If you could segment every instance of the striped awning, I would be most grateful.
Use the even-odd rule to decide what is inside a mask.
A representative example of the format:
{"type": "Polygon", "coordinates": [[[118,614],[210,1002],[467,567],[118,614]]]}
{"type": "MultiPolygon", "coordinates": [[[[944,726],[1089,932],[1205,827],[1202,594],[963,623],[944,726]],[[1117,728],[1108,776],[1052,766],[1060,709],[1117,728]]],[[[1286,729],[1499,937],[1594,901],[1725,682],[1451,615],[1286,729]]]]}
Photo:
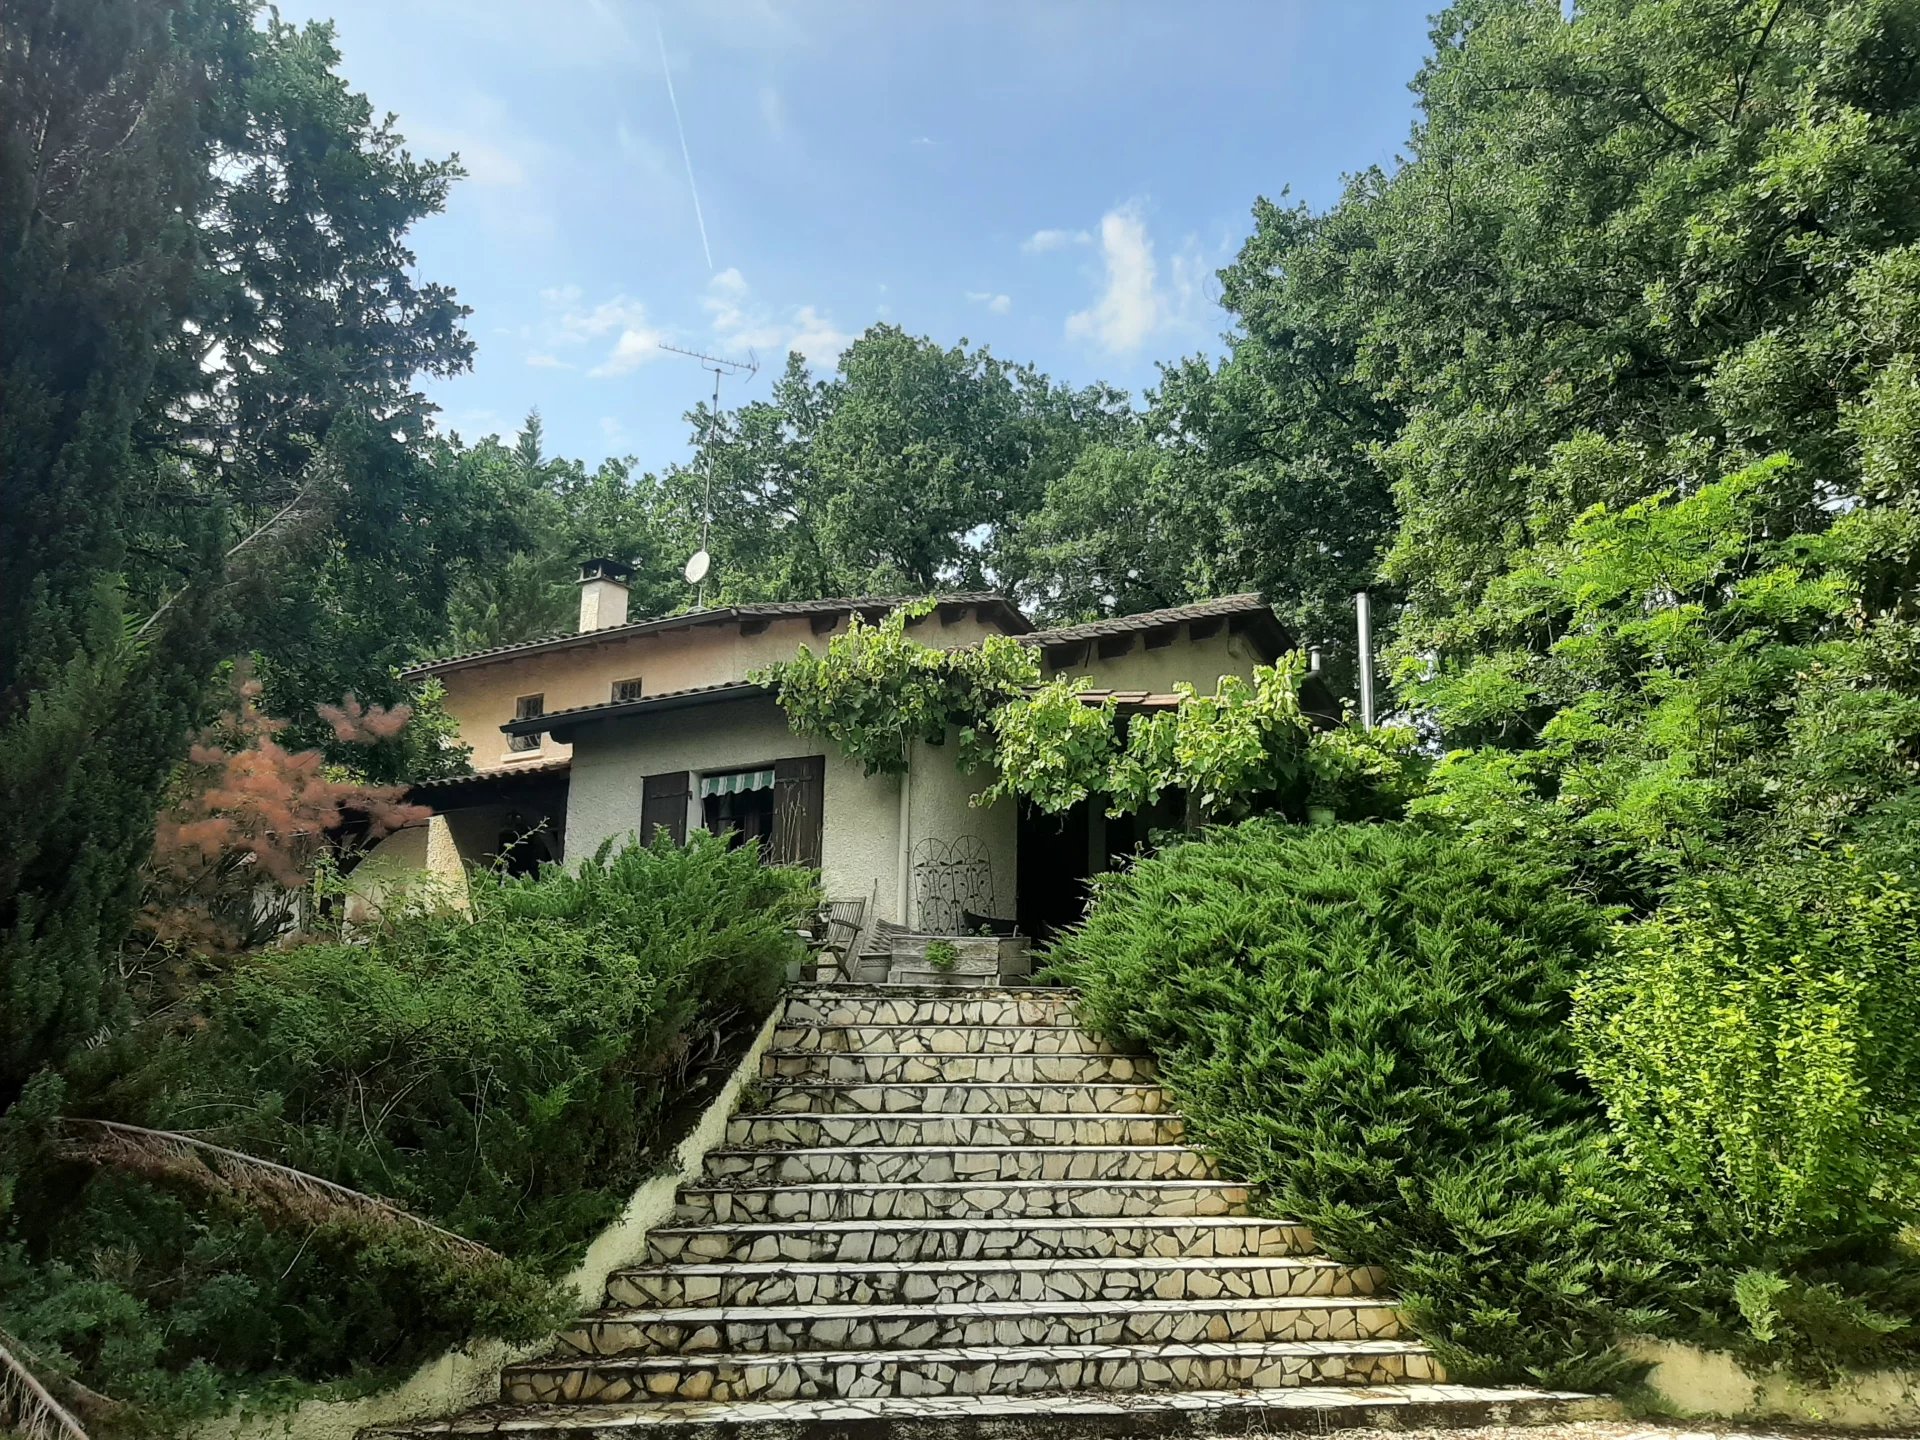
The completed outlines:
{"type": "Polygon", "coordinates": [[[703,799],[709,796],[742,793],[772,788],[775,782],[775,770],[770,767],[765,769],[733,772],[703,776],[700,782],[699,794],[703,799]]]}

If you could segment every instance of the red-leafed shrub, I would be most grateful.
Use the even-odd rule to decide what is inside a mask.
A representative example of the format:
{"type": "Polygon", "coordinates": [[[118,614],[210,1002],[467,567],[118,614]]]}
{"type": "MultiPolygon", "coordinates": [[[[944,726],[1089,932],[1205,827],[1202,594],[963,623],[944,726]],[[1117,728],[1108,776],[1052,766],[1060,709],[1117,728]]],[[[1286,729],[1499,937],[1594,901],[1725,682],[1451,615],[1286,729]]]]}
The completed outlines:
{"type": "MultiPolygon", "coordinates": [[[[147,873],[139,936],[150,947],[224,956],[255,948],[295,928],[320,867],[338,863],[398,829],[424,821],[430,811],[404,802],[405,787],[371,784],[312,750],[289,750],[276,739],[287,724],[258,709],[259,684],[243,671],[235,678],[233,703],[195,741],[159,820],[147,873]]],[[[320,705],[317,711],[341,742],[370,745],[397,735],[411,718],[408,707],[365,706],[349,693],[339,705],[320,705]]]]}

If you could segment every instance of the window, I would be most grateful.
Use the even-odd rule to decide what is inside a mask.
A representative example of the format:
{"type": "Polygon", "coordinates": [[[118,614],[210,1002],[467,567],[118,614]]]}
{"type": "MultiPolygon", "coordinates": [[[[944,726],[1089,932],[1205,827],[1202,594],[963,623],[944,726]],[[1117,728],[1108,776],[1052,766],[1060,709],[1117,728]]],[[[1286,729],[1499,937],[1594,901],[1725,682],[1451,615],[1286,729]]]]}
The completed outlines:
{"type": "Polygon", "coordinates": [[[728,836],[729,845],[736,848],[751,839],[760,842],[762,858],[766,858],[773,832],[775,769],[771,766],[701,775],[698,786],[702,825],[710,832],[728,836]]]}
{"type": "Polygon", "coordinates": [[[612,692],[612,700],[615,704],[640,700],[643,695],[643,684],[639,677],[613,681],[612,692]]]}
{"type": "MultiPolygon", "coordinates": [[[[544,714],[544,694],[535,694],[518,697],[515,703],[515,720],[534,719],[544,714]]],[[[509,752],[523,752],[537,750],[541,745],[540,734],[516,734],[509,737],[509,752]]]]}

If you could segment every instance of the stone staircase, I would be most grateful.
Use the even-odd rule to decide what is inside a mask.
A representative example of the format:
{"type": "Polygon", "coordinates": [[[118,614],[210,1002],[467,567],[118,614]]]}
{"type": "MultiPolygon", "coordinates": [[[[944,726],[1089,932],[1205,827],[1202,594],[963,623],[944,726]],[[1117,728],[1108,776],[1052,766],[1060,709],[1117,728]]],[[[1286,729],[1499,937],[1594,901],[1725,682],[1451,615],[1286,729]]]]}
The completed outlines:
{"type": "Polygon", "coordinates": [[[1190,1436],[1328,1427],[1542,1421],[1594,1413],[1584,1396],[1447,1385],[1430,1353],[1406,1332],[1376,1273],[1318,1256],[1304,1226],[1248,1215],[1246,1189],[1218,1178],[1205,1157],[1187,1147],[1146,1060],[1119,1054],[1074,1023],[1067,991],[823,985],[792,994],[750,1100],[641,1263],[609,1278],[604,1305],[562,1335],[546,1356],[506,1370],[501,1406],[369,1433],[392,1440],[438,1435],[597,1436],[674,1431],[695,1440],[787,1440],[792,1437],[1190,1436]]]}

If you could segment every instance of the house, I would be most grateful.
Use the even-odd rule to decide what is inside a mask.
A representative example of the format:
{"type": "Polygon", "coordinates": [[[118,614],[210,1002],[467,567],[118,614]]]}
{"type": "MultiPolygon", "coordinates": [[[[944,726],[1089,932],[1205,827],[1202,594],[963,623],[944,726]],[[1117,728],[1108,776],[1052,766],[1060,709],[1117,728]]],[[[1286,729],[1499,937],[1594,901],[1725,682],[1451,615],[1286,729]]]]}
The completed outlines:
{"type": "MultiPolygon", "coordinates": [[[[604,558],[582,566],[578,631],[419,664],[406,676],[440,681],[463,742],[472,747],[473,774],[414,786],[413,797],[436,812],[427,826],[389,838],[369,860],[375,871],[427,869],[450,876],[501,859],[512,869],[593,853],[601,844],[664,829],[678,840],[700,828],[757,838],[771,862],[817,865],[828,897],[867,900],[871,916],[923,929],[954,925],[960,912],[1017,919],[1026,933],[1043,933],[1078,914],[1083,880],[1157,828],[1180,822],[1179,812],[1114,821],[1086,805],[1063,817],[1027,813],[1012,800],[980,808],[969,803],[985,781],[959,772],[949,753],[917,744],[906,776],[870,776],[826,741],[794,733],[771,695],[748,676],[845,631],[854,616],[875,622],[904,601],[901,597],[858,597],[732,605],[643,620],[627,619],[628,568],[604,558]]],[[[999,633],[1039,649],[1044,673],[1082,675],[1126,710],[1171,706],[1179,680],[1208,691],[1224,673],[1246,675],[1294,646],[1272,609],[1253,594],[1040,631],[1004,596],[992,593],[944,594],[910,632],[927,645],[959,648],[999,633]]]]}

